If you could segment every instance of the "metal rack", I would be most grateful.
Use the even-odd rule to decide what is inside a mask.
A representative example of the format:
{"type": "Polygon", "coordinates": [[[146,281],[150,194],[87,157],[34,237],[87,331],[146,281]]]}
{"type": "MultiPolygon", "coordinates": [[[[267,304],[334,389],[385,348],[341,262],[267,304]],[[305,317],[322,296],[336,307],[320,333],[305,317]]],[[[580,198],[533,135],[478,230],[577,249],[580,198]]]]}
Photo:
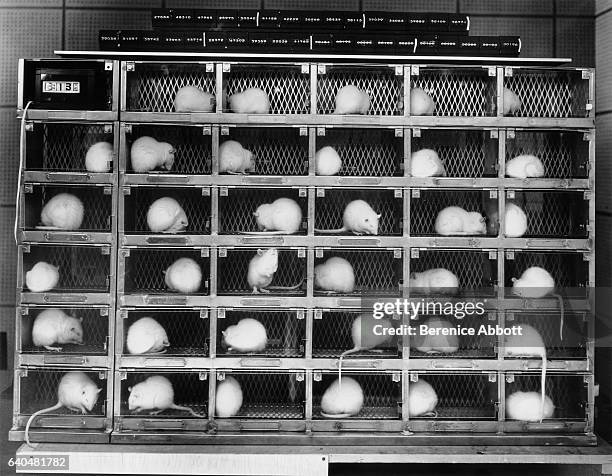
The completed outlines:
{"type": "MultiPolygon", "coordinates": [[[[528,66],[404,64],[229,62],[183,62],[174,60],[123,61],[113,95],[120,106],[116,118],[85,122],[79,112],[59,123],[32,114],[32,151],[24,175],[33,194],[21,197],[36,210],[37,191],[61,184],[80,188],[93,183],[111,192],[113,210],[109,240],[94,245],[66,234],[72,249],[107,251],[112,258],[100,293],[69,289],[68,298],[60,293],[61,306],[109,307],[109,368],[113,373],[112,442],[235,442],[236,434],[246,443],[253,432],[265,431],[267,443],[280,443],[287,433],[333,439],[340,434],[367,434],[388,444],[409,444],[415,437],[468,436],[471,443],[494,433],[503,441],[526,444],[549,439],[565,444],[594,445],[593,427],[595,386],[593,379],[594,327],[588,300],[594,281],[594,79],[592,69],[528,66]],[[483,299],[487,311],[480,324],[529,323],[539,330],[547,343],[551,392],[559,392],[560,413],[540,426],[505,420],[505,395],[518,388],[538,390],[540,360],[506,357],[503,337],[460,339],[458,352],[434,355],[418,352],[409,336],[392,339],[379,348],[354,354],[344,361],[346,373],[362,383],[366,402],[360,414],[346,419],[323,419],[319,408],[322,393],[336,376],[339,354],[351,348],[350,326],[359,314],[363,292],[386,298],[422,299],[408,288],[411,273],[445,266],[458,276],[465,300],[483,299]],[[571,312],[566,312],[567,341],[560,342],[558,301],[553,297],[531,300],[508,295],[505,289],[528,265],[546,266],[560,286],[574,290],[571,312]],[[175,402],[207,414],[202,420],[173,410],[154,415],[132,413],[125,407],[129,386],[153,374],[168,375],[175,388],[175,402]],[[253,213],[258,206],[281,197],[293,198],[302,208],[302,226],[294,235],[245,234],[258,231],[253,213]],[[133,173],[130,160],[131,143],[144,135],[173,145],[175,164],[169,172],[133,173]],[[117,159],[110,174],[85,174],[75,164],[89,127],[92,134],[113,134],[117,159]],[[124,342],[131,323],[143,316],[153,317],[165,328],[171,345],[164,354],[130,355],[124,342]],[[378,236],[320,234],[314,228],[341,228],[344,205],[357,198],[366,200],[381,216],[378,236]],[[434,232],[436,213],[453,204],[487,216],[486,235],[443,237],[434,232]],[[333,255],[343,257],[355,267],[356,291],[345,295],[320,292],[314,285],[314,267],[333,255]],[[178,235],[149,233],[145,217],[149,203],[162,196],[176,197],[188,216],[189,227],[178,235]],[[225,347],[222,332],[245,317],[257,319],[267,329],[268,345],[264,351],[240,352],[225,347]],[[279,267],[270,293],[253,294],[246,281],[248,262],[258,249],[279,248],[279,267]],[[171,293],[164,282],[164,270],[178,257],[191,257],[202,267],[201,289],[191,294],[171,293]],[[254,154],[255,170],[247,175],[219,174],[219,145],[234,139],[254,154]],[[229,111],[226,96],[250,86],[265,89],[271,100],[270,114],[240,114],[229,111]],[[422,379],[432,384],[440,399],[436,416],[410,417],[405,400],[411,385],[422,379]],[[336,90],[351,83],[369,92],[372,106],[366,115],[332,115],[336,90]],[[214,112],[173,113],[174,94],[183,85],[194,85],[216,96],[214,112]],[[216,387],[229,375],[242,383],[244,406],[233,418],[215,416],[216,387]],[[523,153],[540,156],[547,172],[546,177],[523,180],[505,177],[505,161],[523,153]],[[435,149],[445,164],[447,176],[419,178],[410,175],[411,154],[426,147],[435,149]],[[503,236],[505,203],[511,201],[524,207],[530,226],[524,238],[503,236]],[[336,177],[315,175],[315,152],[325,146],[335,146],[344,164],[336,177]],[[418,86],[433,96],[436,107],[432,116],[410,116],[410,89],[418,86]],[[514,89],[524,100],[525,110],[519,115],[503,115],[503,87],[514,89]],[[579,382],[580,396],[569,395],[579,382]]],[[[33,221],[23,215],[23,236],[42,240],[21,244],[21,270],[27,269],[31,252],[64,244],[27,228],[33,221]]],[[[55,293],[23,293],[18,321],[26,329],[29,315],[53,301],[55,293]]],[[[20,365],[48,365],[29,346],[20,343],[20,365]]],[[[71,282],[78,288],[78,277],[92,260],[80,259],[71,282]]]]}

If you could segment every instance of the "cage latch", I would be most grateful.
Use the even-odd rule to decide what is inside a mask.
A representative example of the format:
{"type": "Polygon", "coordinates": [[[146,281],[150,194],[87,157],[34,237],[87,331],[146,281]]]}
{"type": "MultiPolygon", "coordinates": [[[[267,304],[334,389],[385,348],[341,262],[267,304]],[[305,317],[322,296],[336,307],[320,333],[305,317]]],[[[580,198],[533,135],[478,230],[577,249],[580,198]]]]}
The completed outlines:
{"type": "Polygon", "coordinates": [[[131,72],[135,71],[135,62],[131,61],[129,61],[125,63],[125,65],[126,71],[131,72]]]}

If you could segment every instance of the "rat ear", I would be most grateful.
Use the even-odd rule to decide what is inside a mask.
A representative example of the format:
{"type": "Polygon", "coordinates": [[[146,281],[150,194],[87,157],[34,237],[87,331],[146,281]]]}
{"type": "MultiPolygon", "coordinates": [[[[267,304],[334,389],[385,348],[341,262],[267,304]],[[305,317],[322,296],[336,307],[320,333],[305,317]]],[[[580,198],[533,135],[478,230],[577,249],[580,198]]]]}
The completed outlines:
{"type": "Polygon", "coordinates": [[[102,388],[97,388],[97,392],[95,393],[100,393],[102,390],[102,388]]]}
{"type": "Polygon", "coordinates": [[[253,216],[258,217],[259,217],[259,212],[255,211],[254,213],[253,211],[253,216]]]}
{"type": "Polygon", "coordinates": [[[377,214],[377,218],[381,218],[381,214],[377,214]]]}
{"type": "Polygon", "coordinates": [[[257,252],[258,255],[261,256],[263,255],[264,251],[262,249],[258,249],[257,252]]]}
{"type": "Polygon", "coordinates": [[[128,387],[128,391],[131,392],[133,387],[129,386],[131,387],[128,387]]]}
{"type": "Polygon", "coordinates": [[[83,317],[82,315],[79,319],[80,322],[83,322],[83,317]]]}
{"type": "Polygon", "coordinates": [[[486,222],[486,218],[481,216],[480,221],[479,219],[480,223],[484,223],[486,222]]]}

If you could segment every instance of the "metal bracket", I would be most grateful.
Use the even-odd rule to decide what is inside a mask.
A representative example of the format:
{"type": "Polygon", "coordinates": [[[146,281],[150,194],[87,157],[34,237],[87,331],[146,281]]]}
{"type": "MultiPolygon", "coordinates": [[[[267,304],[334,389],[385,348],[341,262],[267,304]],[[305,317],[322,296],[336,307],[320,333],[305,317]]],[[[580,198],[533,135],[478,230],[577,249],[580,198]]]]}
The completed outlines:
{"type": "Polygon", "coordinates": [[[107,71],[112,71],[113,69],[113,62],[111,61],[105,61],[104,66],[104,70],[107,71]]]}
{"type": "Polygon", "coordinates": [[[411,251],[411,258],[418,259],[420,256],[420,250],[417,248],[412,248],[411,251]]]}
{"type": "Polygon", "coordinates": [[[317,67],[317,74],[322,74],[320,75],[326,74],[326,66],[323,64],[318,64],[317,67]]]}
{"type": "Polygon", "coordinates": [[[411,76],[419,76],[420,72],[420,70],[419,65],[411,65],[411,69],[410,72],[411,76]]]}
{"type": "Polygon", "coordinates": [[[125,63],[126,67],[126,71],[131,72],[135,71],[135,62],[131,61],[129,61],[125,63]]]}
{"type": "Polygon", "coordinates": [[[326,135],[326,127],[317,127],[316,130],[316,135],[320,137],[322,137],[326,135]]]}
{"type": "Polygon", "coordinates": [[[314,312],[314,319],[321,320],[322,318],[322,310],[320,309],[315,309],[314,312]]]}
{"type": "Polygon", "coordinates": [[[209,310],[207,309],[201,309],[200,312],[199,317],[202,319],[208,319],[209,317],[209,310]]]}
{"type": "Polygon", "coordinates": [[[420,128],[415,128],[413,129],[412,130],[412,136],[416,138],[420,138],[422,133],[420,128]]]}

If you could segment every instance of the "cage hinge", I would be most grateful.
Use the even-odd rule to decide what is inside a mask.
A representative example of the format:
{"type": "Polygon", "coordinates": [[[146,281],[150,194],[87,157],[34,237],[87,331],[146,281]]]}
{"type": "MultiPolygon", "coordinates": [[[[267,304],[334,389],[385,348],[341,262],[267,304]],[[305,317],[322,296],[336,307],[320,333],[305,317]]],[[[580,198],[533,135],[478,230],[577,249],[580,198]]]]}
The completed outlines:
{"type": "Polygon", "coordinates": [[[22,305],[20,311],[21,315],[25,315],[24,316],[29,314],[29,306],[27,305],[22,305]]]}
{"type": "Polygon", "coordinates": [[[209,197],[211,193],[210,191],[210,187],[202,187],[201,190],[201,195],[205,197],[209,197]]]}
{"type": "Polygon", "coordinates": [[[220,319],[224,319],[226,316],[226,309],[224,308],[219,308],[217,311],[217,318],[220,319]]]}
{"type": "Polygon", "coordinates": [[[130,255],[130,249],[122,249],[124,250],[120,250],[120,256],[123,257],[129,257],[130,255]]]}
{"type": "Polygon", "coordinates": [[[585,132],[583,135],[583,140],[586,141],[591,141],[594,139],[594,135],[593,132],[585,132]]]}
{"type": "Polygon", "coordinates": [[[317,127],[316,130],[316,135],[320,137],[322,137],[326,135],[326,127],[317,127]]]}
{"type": "Polygon", "coordinates": [[[505,252],[505,256],[507,260],[514,260],[515,256],[515,252],[512,250],[508,250],[505,252]]]}
{"type": "Polygon", "coordinates": [[[221,126],[220,132],[222,136],[226,136],[229,135],[229,126],[221,126]]]}
{"type": "Polygon", "coordinates": [[[325,189],[323,188],[317,188],[316,191],[316,196],[319,197],[325,197],[325,189]]]}
{"type": "Polygon", "coordinates": [[[511,67],[506,66],[504,69],[504,76],[507,77],[512,77],[513,75],[513,68],[511,67]]]}
{"type": "Polygon", "coordinates": [[[224,197],[228,196],[228,187],[220,187],[219,190],[219,195],[224,197]]]}
{"type": "Polygon", "coordinates": [[[420,72],[420,68],[419,65],[411,65],[411,67],[410,72],[411,76],[419,76],[420,72]]]}
{"type": "Polygon", "coordinates": [[[198,377],[200,381],[204,381],[208,379],[208,372],[204,371],[200,371],[202,372],[199,372],[198,377]]]}
{"type": "Polygon", "coordinates": [[[412,189],[411,192],[411,197],[414,198],[420,198],[421,193],[420,189],[412,189]]]}
{"type": "Polygon", "coordinates": [[[23,252],[24,253],[30,253],[30,245],[28,244],[23,244],[22,246],[21,244],[21,248],[23,252]]]}
{"type": "Polygon", "coordinates": [[[395,75],[398,76],[402,76],[403,74],[403,66],[401,65],[397,65],[394,67],[395,75]]]}
{"type": "Polygon", "coordinates": [[[308,128],[306,127],[299,127],[299,134],[302,138],[303,137],[308,135],[308,128]]]}
{"type": "Polygon", "coordinates": [[[505,378],[507,383],[513,383],[515,379],[515,377],[513,373],[507,373],[505,378]]]}
{"type": "Polygon", "coordinates": [[[33,193],[33,185],[31,184],[24,184],[23,189],[25,194],[26,193],[33,193]]]}
{"type": "Polygon", "coordinates": [[[103,189],[103,194],[106,195],[111,195],[112,193],[112,187],[110,186],[105,186],[103,189]]]}
{"type": "Polygon", "coordinates": [[[300,382],[304,381],[305,377],[305,374],[303,372],[299,372],[295,374],[296,380],[296,381],[300,382]]]}
{"type": "Polygon", "coordinates": [[[313,372],[313,380],[318,382],[322,380],[322,372],[313,372]]]}
{"type": "Polygon", "coordinates": [[[111,124],[104,124],[103,129],[105,134],[109,134],[113,132],[113,125],[111,124]]]}
{"type": "Polygon", "coordinates": [[[222,72],[230,72],[231,68],[230,64],[228,63],[222,63],[222,72]]]}
{"type": "Polygon", "coordinates": [[[326,66],[323,64],[318,64],[317,67],[317,74],[326,74],[326,66]]]}
{"type": "Polygon", "coordinates": [[[497,258],[497,251],[493,250],[489,250],[488,255],[490,260],[496,260],[497,258]]]}
{"type": "Polygon", "coordinates": [[[419,374],[414,372],[413,372],[411,373],[410,374],[410,382],[414,382],[412,383],[418,382],[419,378],[419,374]]]}
{"type": "Polygon", "coordinates": [[[402,198],[403,196],[403,190],[401,189],[395,189],[394,192],[394,198],[402,198]]]}
{"type": "Polygon", "coordinates": [[[202,248],[200,251],[200,256],[204,258],[208,258],[210,256],[210,252],[209,248],[202,248]]]}
{"type": "Polygon", "coordinates": [[[412,136],[416,138],[420,138],[422,133],[420,128],[415,128],[413,129],[412,130],[412,136]]]}
{"type": "Polygon", "coordinates": [[[102,380],[106,380],[107,376],[107,375],[106,371],[99,371],[98,376],[99,379],[102,380]]]}
{"type": "Polygon", "coordinates": [[[324,250],[321,248],[317,248],[315,251],[315,257],[318,258],[322,258],[324,255],[324,250]]]}
{"type": "Polygon", "coordinates": [[[488,69],[488,76],[491,77],[495,77],[497,74],[497,68],[494,66],[489,66],[488,69]]]}
{"type": "Polygon", "coordinates": [[[19,377],[23,378],[28,376],[28,370],[24,368],[23,368],[18,371],[18,373],[19,377]]]}
{"type": "Polygon", "coordinates": [[[122,187],[122,193],[125,195],[130,195],[131,193],[131,187],[129,186],[126,186],[122,187]]]}
{"type": "Polygon", "coordinates": [[[583,255],[583,261],[592,261],[593,259],[593,253],[591,252],[584,252],[583,255]]]}
{"type": "Polygon", "coordinates": [[[582,79],[586,80],[587,79],[591,79],[592,77],[593,76],[591,71],[587,70],[582,70],[582,79]]]}
{"type": "Polygon", "coordinates": [[[222,381],[225,380],[225,372],[217,372],[216,377],[218,381],[222,381]]]}
{"type": "Polygon", "coordinates": [[[315,309],[314,312],[314,319],[315,319],[319,320],[323,318],[322,317],[323,311],[320,309],[315,309]]]}
{"type": "Polygon", "coordinates": [[[107,71],[112,71],[113,69],[113,61],[105,61],[104,64],[104,70],[107,71]]]}
{"type": "Polygon", "coordinates": [[[126,380],[127,378],[127,372],[125,371],[120,371],[119,374],[120,380],[126,380]]]}
{"type": "Polygon", "coordinates": [[[515,139],[516,135],[515,129],[507,129],[506,132],[506,138],[509,139],[515,139]]]}
{"type": "Polygon", "coordinates": [[[411,251],[411,258],[418,259],[420,255],[420,250],[417,248],[412,248],[411,251]]]}
{"type": "Polygon", "coordinates": [[[393,372],[392,375],[392,381],[396,383],[400,382],[401,380],[401,372],[393,372]]]}
{"type": "Polygon", "coordinates": [[[506,198],[510,199],[514,199],[515,197],[515,191],[513,190],[507,190],[506,194],[506,198]]]}
{"type": "Polygon", "coordinates": [[[499,131],[496,129],[494,129],[490,131],[490,138],[494,139],[498,139],[499,135],[499,131]]]}
{"type": "Polygon", "coordinates": [[[125,133],[127,134],[131,134],[132,132],[132,126],[133,125],[129,124],[122,123],[121,126],[125,133]]]}
{"type": "Polygon", "coordinates": [[[199,315],[200,318],[203,319],[208,319],[209,315],[209,310],[207,309],[201,309],[199,315]]]}
{"type": "Polygon", "coordinates": [[[489,198],[494,199],[498,197],[498,191],[496,190],[490,190],[489,193],[489,198]]]}
{"type": "Polygon", "coordinates": [[[590,191],[584,191],[583,196],[584,200],[591,200],[593,196],[593,193],[590,191]]]}
{"type": "Polygon", "coordinates": [[[298,196],[303,198],[307,196],[307,189],[305,188],[299,188],[298,191],[298,196]]]}
{"type": "Polygon", "coordinates": [[[202,129],[202,135],[205,136],[210,136],[212,133],[212,128],[209,126],[203,126],[202,129]]]}
{"type": "Polygon", "coordinates": [[[32,132],[34,129],[34,123],[30,121],[27,121],[25,125],[25,128],[26,132],[32,132]]]}
{"type": "Polygon", "coordinates": [[[306,256],[306,249],[304,248],[298,248],[297,250],[297,254],[298,258],[305,258],[306,256]]]}
{"type": "Polygon", "coordinates": [[[403,129],[399,128],[395,128],[394,131],[394,133],[395,137],[400,138],[404,136],[404,132],[403,129]]]}
{"type": "Polygon", "coordinates": [[[118,313],[119,317],[123,319],[127,319],[128,315],[128,311],[126,310],[119,310],[118,313]]]}
{"type": "Polygon", "coordinates": [[[218,256],[221,257],[227,257],[227,248],[220,247],[219,249],[218,247],[218,256]]]}
{"type": "Polygon", "coordinates": [[[400,249],[394,249],[393,251],[395,260],[396,259],[401,259],[402,257],[402,250],[400,249]]]}
{"type": "Polygon", "coordinates": [[[305,317],[305,311],[302,309],[298,310],[297,309],[296,316],[298,320],[303,320],[305,317]]]}
{"type": "Polygon", "coordinates": [[[497,374],[495,373],[490,373],[489,372],[488,377],[489,382],[493,383],[497,381],[497,374]]]}

